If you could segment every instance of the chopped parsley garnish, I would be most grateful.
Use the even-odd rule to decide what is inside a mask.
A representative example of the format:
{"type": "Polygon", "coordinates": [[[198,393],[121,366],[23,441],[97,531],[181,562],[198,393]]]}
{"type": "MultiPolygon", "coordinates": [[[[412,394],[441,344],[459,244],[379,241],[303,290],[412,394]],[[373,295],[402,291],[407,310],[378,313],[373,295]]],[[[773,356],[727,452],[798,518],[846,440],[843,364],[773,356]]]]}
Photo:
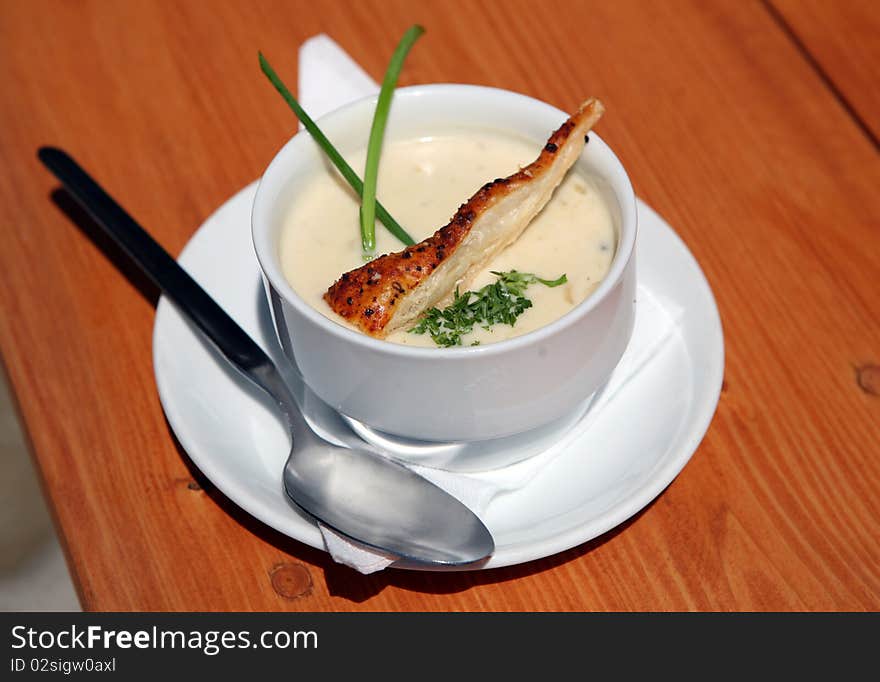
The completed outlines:
{"type": "Polygon", "coordinates": [[[524,294],[528,286],[537,282],[551,288],[568,282],[565,274],[555,280],[542,279],[533,274],[512,270],[508,272],[491,271],[499,279],[477,291],[469,291],[462,294],[456,289],[452,303],[441,310],[435,307],[427,310],[417,325],[407,331],[416,334],[429,333],[439,347],[462,346],[462,337],[472,331],[476,325],[488,330],[492,325],[502,323],[514,326],[517,318],[533,304],[524,294]]]}

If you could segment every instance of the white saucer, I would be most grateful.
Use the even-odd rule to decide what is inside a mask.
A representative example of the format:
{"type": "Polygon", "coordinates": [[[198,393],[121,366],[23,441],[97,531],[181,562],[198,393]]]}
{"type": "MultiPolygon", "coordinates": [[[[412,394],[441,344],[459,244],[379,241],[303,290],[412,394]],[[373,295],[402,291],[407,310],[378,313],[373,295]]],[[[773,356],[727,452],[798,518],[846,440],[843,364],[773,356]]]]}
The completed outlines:
{"type": "MultiPolygon", "coordinates": [[[[480,569],[517,564],[555,554],[585,542],[613,528],[643,508],[669,484],[689,460],[704,435],[717,405],[723,374],[723,339],[719,316],[711,290],[696,261],[671,228],[645,204],[639,201],[638,273],[640,286],[683,309],[677,331],[645,368],[629,381],[603,412],[601,419],[578,437],[522,488],[495,497],[480,516],[495,538],[496,552],[480,569]]],[[[158,304],[153,337],[154,368],[161,402],[173,432],[196,466],[231,500],[265,524],[314,548],[325,549],[317,526],[295,508],[282,492],[281,473],[288,451],[288,437],[266,399],[223,362],[164,296],[158,304]]],[[[277,357],[277,348],[250,235],[250,213],[256,186],[255,182],[235,195],[201,226],[181,254],[179,261],[260,345],[277,357]]]]}

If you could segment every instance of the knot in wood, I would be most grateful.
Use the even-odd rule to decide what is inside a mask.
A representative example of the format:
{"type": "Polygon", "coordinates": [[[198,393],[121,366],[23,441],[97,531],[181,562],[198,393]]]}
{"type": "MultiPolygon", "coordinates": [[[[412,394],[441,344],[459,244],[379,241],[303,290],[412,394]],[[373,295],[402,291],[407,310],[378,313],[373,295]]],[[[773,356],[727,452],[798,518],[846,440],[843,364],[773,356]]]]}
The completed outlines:
{"type": "Polygon", "coordinates": [[[287,562],[275,565],[269,573],[271,583],[274,590],[278,595],[286,599],[295,599],[311,593],[312,581],[310,573],[306,567],[298,563],[287,562]]]}

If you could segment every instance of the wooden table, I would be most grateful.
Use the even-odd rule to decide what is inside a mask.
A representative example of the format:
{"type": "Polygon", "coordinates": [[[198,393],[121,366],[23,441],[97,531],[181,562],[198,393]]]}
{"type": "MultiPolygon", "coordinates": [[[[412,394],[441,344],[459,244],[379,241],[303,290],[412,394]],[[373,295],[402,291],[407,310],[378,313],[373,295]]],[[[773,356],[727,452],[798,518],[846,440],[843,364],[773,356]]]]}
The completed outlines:
{"type": "Polygon", "coordinates": [[[84,608],[108,610],[877,610],[880,602],[880,162],[877,149],[880,12],[872,1],[783,0],[564,2],[259,1],[61,2],[3,0],[0,4],[0,159],[0,225],[0,347],[84,608]],[[569,109],[587,94],[601,95],[610,109],[598,130],[619,154],[639,194],[673,224],[705,270],[719,304],[726,340],[726,379],[714,421],[691,462],[656,502],[617,529],[583,546],[529,564],[482,572],[440,574],[387,571],[366,578],[252,520],[210,486],[173,440],[157,398],[151,359],[151,336],[157,292],[129,269],[120,276],[118,254],[73,226],[68,201],[34,156],[39,144],[62,144],[175,254],[216,206],[259,175],[296,123],[258,72],[255,52],[261,48],[293,82],[298,44],[315,33],[328,32],[377,79],[399,36],[415,20],[429,29],[407,61],[401,84],[457,80],[517,90],[569,109]]]}

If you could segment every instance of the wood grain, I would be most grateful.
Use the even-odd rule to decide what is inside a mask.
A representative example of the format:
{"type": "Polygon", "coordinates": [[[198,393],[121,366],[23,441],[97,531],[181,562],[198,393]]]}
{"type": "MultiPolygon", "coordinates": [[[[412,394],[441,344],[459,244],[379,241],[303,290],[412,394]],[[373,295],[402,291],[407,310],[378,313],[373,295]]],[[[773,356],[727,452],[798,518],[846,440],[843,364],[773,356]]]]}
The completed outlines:
{"type": "Polygon", "coordinates": [[[880,147],[880,7],[875,0],[767,0],[770,7],[812,61],[828,80],[830,86],[852,111],[876,145],[880,147]]]}
{"type": "Polygon", "coordinates": [[[0,346],[85,609],[102,610],[876,610],[880,605],[880,523],[876,509],[880,483],[880,398],[858,381],[880,362],[880,240],[878,234],[880,159],[861,129],[765,6],[756,1],[600,2],[360,2],[4,2],[0,6],[0,160],[0,217],[4,247],[0,252],[0,346]],[[151,335],[156,295],[82,219],[75,228],[64,196],[34,158],[39,144],[62,144],[174,253],[217,206],[259,174],[296,125],[257,70],[256,51],[261,48],[290,81],[296,72],[296,47],[307,37],[326,30],[377,79],[400,33],[416,20],[429,29],[405,65],[402,84],[443,81],[481,83],[521,91],[569,110],[587,95],[601,96],[609,110],[597,129],[619,154],[641,196],[675,226],[706,272],[719,304],[726,337],[726,380],[717,414],[694,458],[671,486],[635,518],[588,544],[527,565],[458,575],[386,571],[366,578],[252,520],[217,492],[190,464],[166,425],[156,394],[151,362],[151,335]]]}

